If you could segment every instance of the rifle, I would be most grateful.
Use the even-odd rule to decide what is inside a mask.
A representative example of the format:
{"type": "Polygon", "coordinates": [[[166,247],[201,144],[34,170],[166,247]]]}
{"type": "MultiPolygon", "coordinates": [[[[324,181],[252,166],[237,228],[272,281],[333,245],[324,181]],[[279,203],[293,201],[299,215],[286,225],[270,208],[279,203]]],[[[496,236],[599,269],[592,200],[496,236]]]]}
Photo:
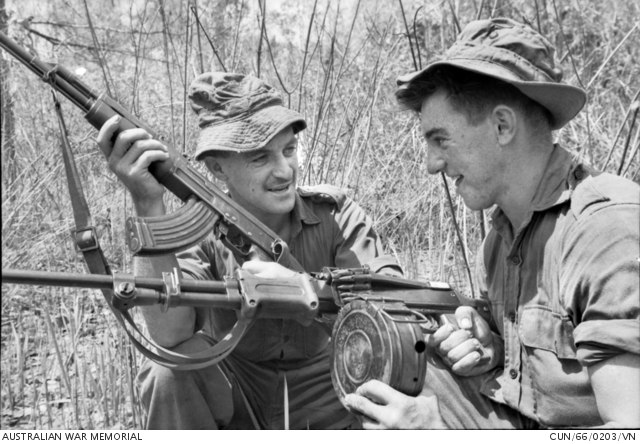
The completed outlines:
{"type": "MultiPolygon", "coordinates": [[[[366,269],[340,269],[324,268],[321,272],[312,274],[296,273],[292,277],[272,279],[259,278],[241,269],[222,281],[182,280],[177,270],[164,274],[162,278],[137,277],[129,274],[117,273],[105,275],[14,270],[2,270],[2,283],[111,289],[113,296],[111,304],[118,309],[126,311],[135,306],[159,304],[166,308],[181,306],[208,307],[235,310],[239,315],[240,321],[250,322],[259,318],[296,319],[304,324],[331,315],[332,329],[331,377],[340,399],[370,379],[378,379],[408,395],[417,395],[422,390],[426,371],[426,346],[423,340],[424,333],[435,331],[442,315],[451,314],[461,305],[473,306],[489,323],[491,319],[488,301],[462,297],[445,283],[424,282],[373,273],[366,269]]],[[[224,347],[227,356],[237,342],[224,347]]]]}
{"type": "MultiPolygon", "coordinates": [[[[154,218],[129,217],[126,222],[127,244],[134,255],[159,255],[173,253],[194,245],[213,231],[222,242],[242,260],[248,259],[254,253],[263,260],[274,261],[297,271],[303,271],[302,267],[291,254],[286,243],[274,232],[254,216],[232,200],[218,187],[199,172],[171,145],[166,144],[170,158],[164,161],[154,162],[149,169],[156,179],[186,204],[172,214],[154,218]]],[[[108,119],[116,115],[120,115],[119,131],[134,128],[143,128],[155,138],[159,138],[150,126],[136,117],[105,93],[99,94],[93,91],[63,66],[45,62],[32,55],[5,34],[0,31],[0,46],[84,112],[86,120],[98,130],[108,119]]]]}

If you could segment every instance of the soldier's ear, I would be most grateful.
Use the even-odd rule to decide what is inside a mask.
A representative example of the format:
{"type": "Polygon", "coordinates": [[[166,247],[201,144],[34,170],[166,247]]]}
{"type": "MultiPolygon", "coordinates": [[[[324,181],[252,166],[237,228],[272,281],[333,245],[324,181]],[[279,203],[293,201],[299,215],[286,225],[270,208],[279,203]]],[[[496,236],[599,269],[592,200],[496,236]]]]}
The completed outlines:
{"type": "Polygon", "coordinates": [[[213,156],[208,156],[203,159],[206,166],[216,179],[220,180],[226,183],[228,179],[227,175],[221,161],[217,158],[213,156]]]}
{"type": "Polygon", "coordinates": [[[501,145],[508,145],[515,137],[517,130],[519,116],[512,107],[505,105],[498,105],[492,110],[491,119],[496,136],[497,142],[501,145]]]}

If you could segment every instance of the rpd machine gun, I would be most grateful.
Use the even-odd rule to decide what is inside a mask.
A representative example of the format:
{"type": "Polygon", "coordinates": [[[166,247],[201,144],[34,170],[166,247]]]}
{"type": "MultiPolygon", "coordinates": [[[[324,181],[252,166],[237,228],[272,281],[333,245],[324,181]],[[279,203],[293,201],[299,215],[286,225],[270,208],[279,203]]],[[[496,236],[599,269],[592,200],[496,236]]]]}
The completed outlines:
{"type": "MultiPolygon", "coordinates": [[[[179,272],[165,273],[162,278],[146,278],[110,272],[107,262],[94,266],[85,254],[91,274],[81,274],[8,270],[2,270],[2,283],[100,288],[118,320],[126,319],[133,324],[128,312],[133,306],[160,304],[166,309],[178,306],[200,306],[232,309],[238,312],[238,320],[227,336],[208,351],[186,356],[163,349],[162,355],[155,354],[137,340],[137,329],[132,333],[122,324],[139,351],[162,365],[178,369],[194,369],[215,364],[230,354],[255,319],[266,318],[295,319],[305,324],[329,315],[332,322],[332,378],[340,399],[370,379],[378,379],[409,395],[416,395],[421,391],[426,371],[424,332],[434,329],[441,314],[454,312],[460,305],[473,305],[487,320],[491,316],[486,301],[465,299],[445,284],[437,285],[371,273],[366,269],[325,269],[312,275],[306,274],[290,253],[285,242],[200,173],[171,146],[167,146],[171,158],[151,165],[150,171],[165,187],[186,203],[178,212],[159,218],[130,217],[126,222],[128,246],[134,254],[147,255],[174,253],[195,244],[212,232],[242,261],[256,255],[262,259],[277,262],[297,272],[294,277],[283,279],[261,279],[240,270],[222,282],[181,280],[179,272]]],[[[105,94],[97,94],[63,67],[47,63],[30,54],[4,34],[0,32],[0,46],[82,110],[86,119],[98,129],[112,116],[121,115],[120,130],[141,127],[153,135],[154,131],[105,94]]],[[[86,229],[75,243],[90,246],[80,250],[84,253],[92,249],[101,251],[94,231],[85,238],[86,229]]]]}
{"type": "Polygon", "coordinates": [[[223,281],[181,280],[177,270],[160,278],[148,278],[119,273],[108,275],[44,272],[20,270],[2,270],[2,283],[111,289],[113,293],[111,304],[119,310],[127,310],[135,306],[159,304],[166,308],[181,306],[210,307],[232,309],[239,313],[240,318],[250,323],[259,318],[294,319],[306,324],[326,315],[333,317],[331,374],[334,386],[341,399],[369,379],[377,379],[406,394],[417,395],[422,391],[426,370],[426,346],[423,340],[425,332],[435,331],[442,315],[452,313],[461,305],[473,306],[487,321],[490,317],[487,301],[463,298],[446,284],[415,281],[370,272],[366,269],[326,269],[314,274],[296,273],[287,278],[269,279],[257,277],[241,269],[223,281]]]}

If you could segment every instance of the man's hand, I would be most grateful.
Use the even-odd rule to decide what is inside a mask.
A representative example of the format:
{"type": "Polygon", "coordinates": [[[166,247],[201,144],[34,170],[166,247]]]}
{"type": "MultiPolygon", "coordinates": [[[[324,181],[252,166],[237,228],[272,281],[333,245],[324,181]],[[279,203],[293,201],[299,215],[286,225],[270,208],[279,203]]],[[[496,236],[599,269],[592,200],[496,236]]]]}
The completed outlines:
{"type": "Polygon", "coordinates": [[[376,380],[370,380],[359,387],[355,393],[346,395],[344,401],[349,410],[362,415],[361,421],[364,429],[439,429],[446,428],[440,413],[436,396],[431,392],[425,389],[418,397],[411,397],[401,393],[380,381],[376,380]]]}
{"type": "Polygon", "coordinates": [[[97,141],[100,148],[107,157],[110,168],[129,190],[139,216],[152,216],[165,214],[162,198],[165,189],[148,170],[150,164],[156,161],[162,161],[170,158],[167,149],[160,141],[153,139],[145,130],[138,128],[121,131],[114,140],[114,136],[119,128],[120,116],[114,116],[105,123],[100,130],[97,141]]]}
{"type": "Polygon", "coordinates": [[[289,278],[297,274],[297,272],[291,270],[275,262],[267,262],[259,260],[251,260],[243,263],[242,269],[249,272],[254,275],[259,277],[268,279],[289,278]]]}
{"type": "Polygon", "coordinates": [[[502,341],[498,336],[491,332],[489,325],[472,307],[462,306],[456,310],[455,316],[458,327],[450,323],[446,323],[427,338],[427,345],[436,352],[451,369],[455,373],[462,376],[472,376],[481,374],[501,364],[504,359],[504,350],[502,341]]]}

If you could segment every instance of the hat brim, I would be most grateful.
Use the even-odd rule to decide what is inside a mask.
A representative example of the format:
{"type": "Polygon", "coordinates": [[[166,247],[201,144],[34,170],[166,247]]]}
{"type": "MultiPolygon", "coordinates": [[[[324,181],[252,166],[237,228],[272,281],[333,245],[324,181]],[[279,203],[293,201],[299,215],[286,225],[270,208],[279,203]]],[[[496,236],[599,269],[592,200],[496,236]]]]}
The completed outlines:
{"type": "Polygon", "coordinates": [[[422,77],[426,76],[436,68],[440,66],[451,66],[491,77],[511,84],[528,97],[543,106],[550,112],[552,119],[551,125],[553,130],[561,128],[578,114],[586,102],[587,97],[585,92],[580,88],[565,84],[552,82],[532,81],[523,81],[510,71],[499,65],[484,60],[462,59],[451,59],[435,62],[421,70],[398,77],[397,84],[401,86],[422,77]]]}
{"type": "Polygon", "coordinates": [[[240,119],[228,119],[218,124],[205,127],[200,131],[195,156],[195,160],[201,160],[204,155],[213,152],[246,152],[258,150],[265,146],[279,133],[289,126],[293,127],[294,133],[304,130],[307,125],[303,117],[297,112],[283,106],[270,106],[257,111],[249,116],[244,116],[240,119]]]}

